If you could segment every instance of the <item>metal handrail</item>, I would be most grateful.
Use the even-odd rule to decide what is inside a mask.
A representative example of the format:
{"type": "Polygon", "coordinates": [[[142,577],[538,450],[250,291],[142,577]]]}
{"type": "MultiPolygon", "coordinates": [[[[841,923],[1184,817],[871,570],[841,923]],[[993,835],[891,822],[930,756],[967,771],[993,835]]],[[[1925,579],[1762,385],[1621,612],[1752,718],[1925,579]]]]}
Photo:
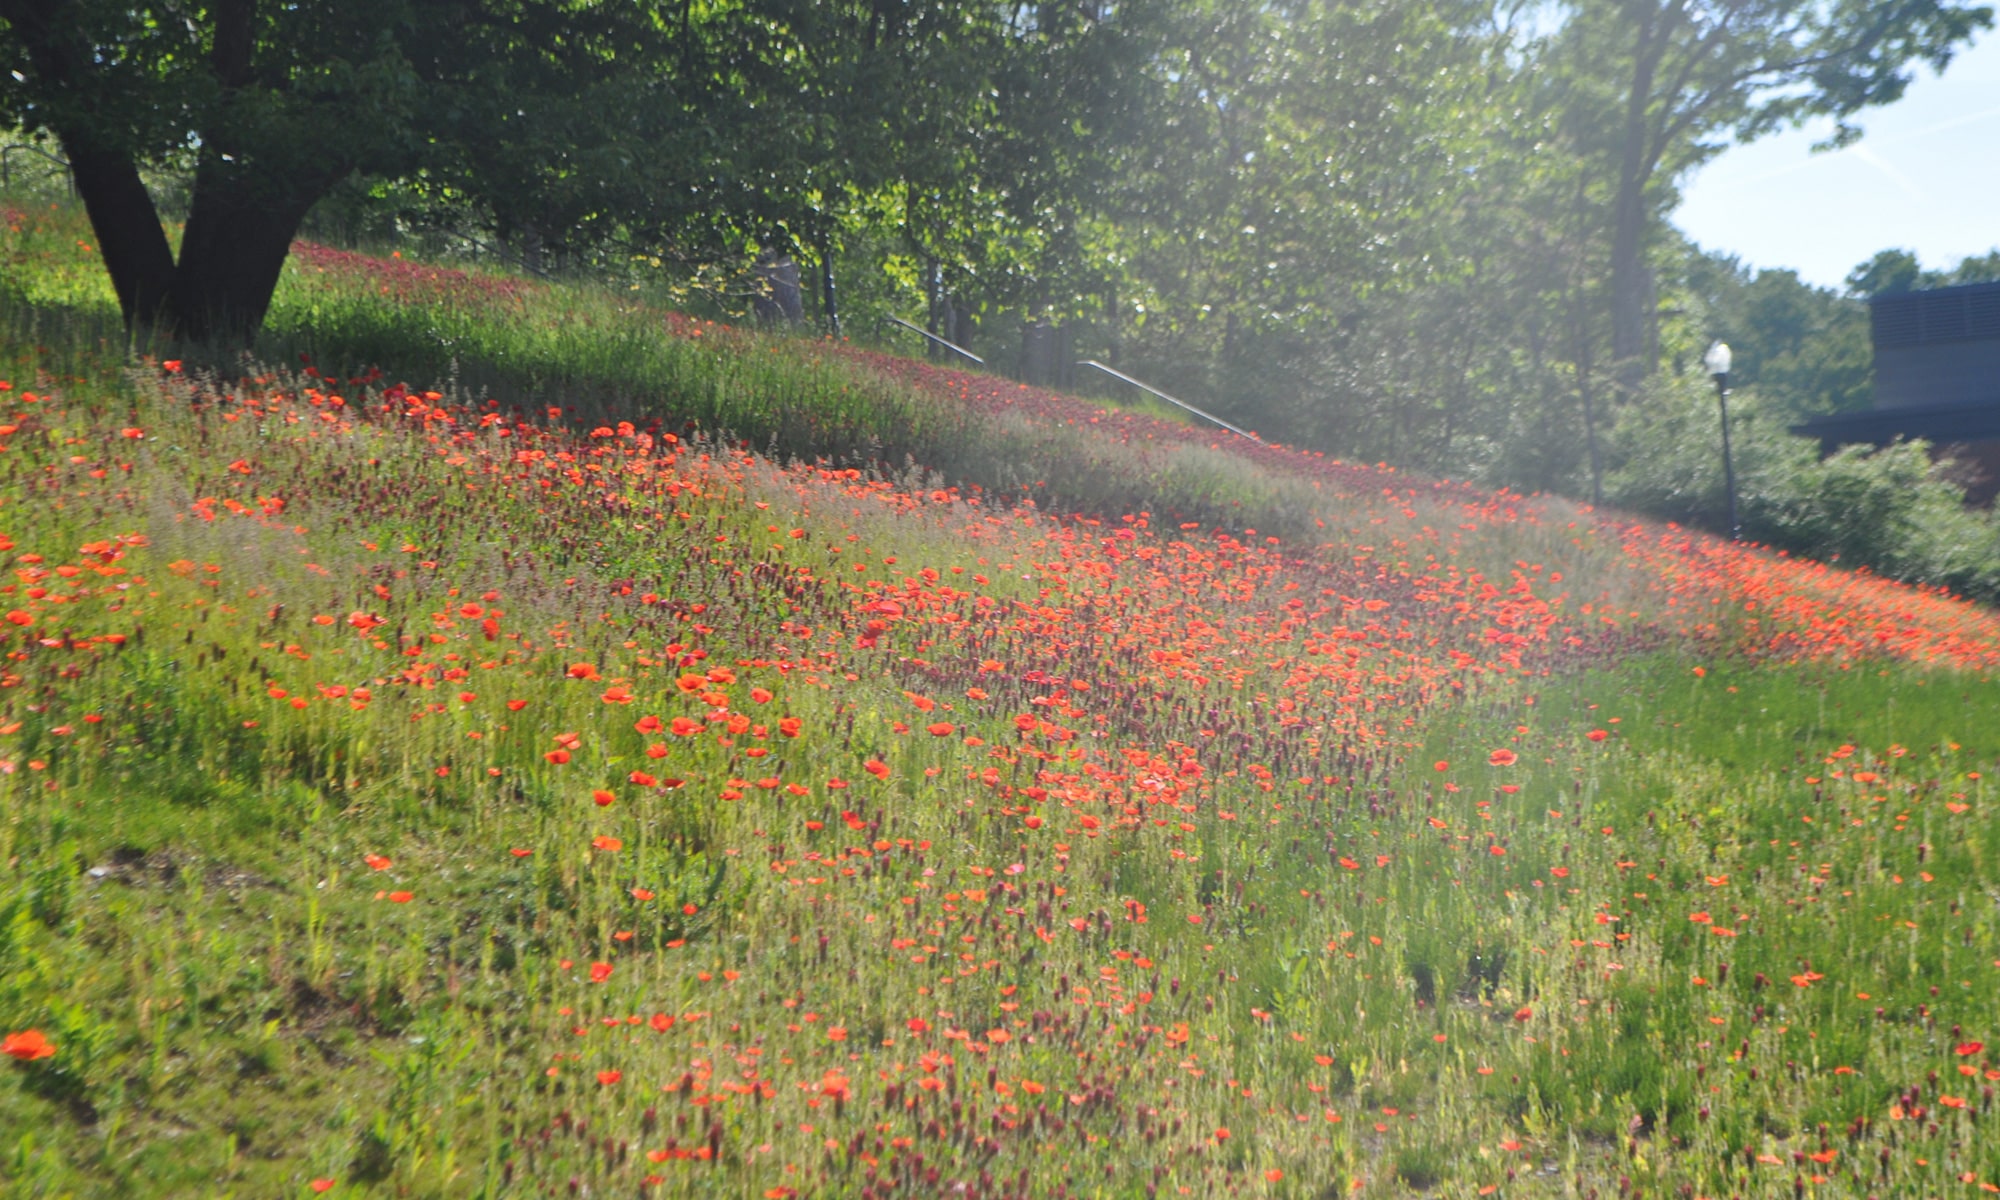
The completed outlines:
{"type": "Polygon", "coordinates": [[[976,364],[983,366],[987,365],[983,359],[971,352],[912,323],[892,315],[885,318],[891,323],[916,333],[932,342],[956,353],[976,364]]]}
{"type": "Polygon", "coordinates": [[[0,186],[11,186],[11,156],[17,152],[29,153],[47,160],[53,167],[52,173],[56,171],[69,172],[70,164],[67,159],[29,143],[11,143],[0,148],[0,186]]]}
{"type": "Polygon", "coordinates": [[[1091,367],[1120,380],[1249,440],[1261,443],[1261,439],[1252,433],[1182,401],[1120,371],[1094,360],[1080,360],[1078,365],[1091,367]]]}

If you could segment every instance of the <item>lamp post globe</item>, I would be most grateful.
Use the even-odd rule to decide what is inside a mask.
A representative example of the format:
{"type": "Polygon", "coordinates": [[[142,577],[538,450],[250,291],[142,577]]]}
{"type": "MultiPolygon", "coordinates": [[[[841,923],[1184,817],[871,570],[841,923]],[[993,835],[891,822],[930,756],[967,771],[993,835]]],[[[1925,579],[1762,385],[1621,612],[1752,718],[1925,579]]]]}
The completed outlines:
{"type": "Polygon", "coordinates": [[[1703,358],[1710,376],[1726,377],[1731,369],[1733,355],[1731,349],[1726,342],[1718,340],[1711,345],[1703,358]]]}

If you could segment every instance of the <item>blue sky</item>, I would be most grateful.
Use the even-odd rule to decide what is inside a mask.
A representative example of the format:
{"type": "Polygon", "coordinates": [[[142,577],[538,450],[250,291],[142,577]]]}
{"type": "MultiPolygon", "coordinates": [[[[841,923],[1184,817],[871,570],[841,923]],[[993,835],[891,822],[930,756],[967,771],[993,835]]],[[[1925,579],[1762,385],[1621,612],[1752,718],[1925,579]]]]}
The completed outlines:
{"type": "Polygon", "coordinates": [[[1826,125],[1774,134],[1749,145],[1732,147],[1682,182],[1683,200],[1673,222],[1705,249],[1726,251],[1757,268],[1793,268],[1809,283],[1838,288],[1851,268],[1883,248],[1912,249],[1926,268],[1949,267],[1968,254],[1982,254],[2000,245],[2000,30],[1994,30],[1957,56],[1941,77],[1923,67],[1901,101],[1860,115],[1866,136],[1842,151],[1814,154],[1808,148],[1825,133],[1826,125]]]}

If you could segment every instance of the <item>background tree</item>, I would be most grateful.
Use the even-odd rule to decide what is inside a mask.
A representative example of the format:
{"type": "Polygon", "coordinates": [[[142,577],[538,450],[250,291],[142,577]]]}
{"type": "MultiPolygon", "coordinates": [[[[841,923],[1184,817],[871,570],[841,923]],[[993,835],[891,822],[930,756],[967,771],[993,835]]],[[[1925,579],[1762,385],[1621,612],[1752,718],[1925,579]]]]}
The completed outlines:
{"type": "Polygon", "coordinates": [[[1680,174],[1720,150],[1727,136],[1747,141],[1786,123],[1817,116],[1835,117],[1834,144],[1860,136],[1849,117],[1902,96],[1917,61],[1941,70],[1971,34],[1992,25],[1992,9],[1934,0],[1572,0],[1547,51],[1552,81],[1566,96],[1571,119],[1584,133],[1578,141],[1600,156],[1609,186],[1609,299],[1615,379],[1622,395],[1630,396],[1653,367],[1655,340],[1647,257],[1680,174]]]}
{"type": "Polygon", "coordinates": [[[1124,329],[1131,355],[1182,391],[1264,431],[1290,440],[1359,439],[1386,419],[1414,427],[1428,424],[1414,408],[1392,414],[1377,405],[1376,383],[1395,373],[1375,356],[1397,357],[1403,350],[1381,343],[1358,355],[1356,340],[1393,325],[1391,296],[1420,286],[1433,271],[1457,269],[1440,254],[1444,215],[1461,200],[1487,126],[1485,46],[1468,37],[1451,6],[1412,3],[1346,4],[1315,0],[1259,6],[1197,0],[1177,10],[1172,45],[1154,67],[1160,87],[1148,137],[1126,148],[1110,199],[1105,256],[1123,267],[1124,329]]]}

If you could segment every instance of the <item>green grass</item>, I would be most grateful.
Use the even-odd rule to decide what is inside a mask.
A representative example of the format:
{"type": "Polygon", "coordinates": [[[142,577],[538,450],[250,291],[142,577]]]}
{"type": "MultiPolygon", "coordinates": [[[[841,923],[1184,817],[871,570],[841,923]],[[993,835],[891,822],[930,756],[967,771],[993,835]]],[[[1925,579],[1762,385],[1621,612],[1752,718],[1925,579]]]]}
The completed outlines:
{"type": "MultiPolygon", "coordinates": [[[[724,350],[647,342],[605,296],[564,299],[573,320],[367,302],[280,309],[280,337],[311,338],[316,363],[381,361],[393,379],[470,363],[578,402],[574,432],[369,385],[269,370],[200,381],[127,365],[57,227],[24,229],[0,320],[0,531],[9,543],[0,678],[0,1034],[41,1030],[55,1055],[0,1063],[0,1191],[39,1196],[338,1195],[1478,1195],[1948,1195],[2000,1180],[1988,1109],[2000,1022],[1999,836],[1986,779],[2000,764],[2000,688],[1987,672],[1931,670],[1802,636],[1781,661],[1736,618],[1683,631],[1671,619],[1737,602],[1704,559],[1641,556],[1561,503],[1490,508],[1323,489],[1199,447],[1155,459],[1032,421],[978,429],[959,455],[1014,453],[1096,507],[1093,525],[981,500],[954,475],[781,465],[717,444],[589,435],[642,391],[834,442],[936,398],[855,376],[797,346],[729,333],[724,350]],[[1118,520],[1125,491],[1156,475],[1183,497],[1237,497],[1301,541],[1118,520]]],[[[1898,618],[1977,624],[1978,614],[1928,601],[1898,618]]]]}

